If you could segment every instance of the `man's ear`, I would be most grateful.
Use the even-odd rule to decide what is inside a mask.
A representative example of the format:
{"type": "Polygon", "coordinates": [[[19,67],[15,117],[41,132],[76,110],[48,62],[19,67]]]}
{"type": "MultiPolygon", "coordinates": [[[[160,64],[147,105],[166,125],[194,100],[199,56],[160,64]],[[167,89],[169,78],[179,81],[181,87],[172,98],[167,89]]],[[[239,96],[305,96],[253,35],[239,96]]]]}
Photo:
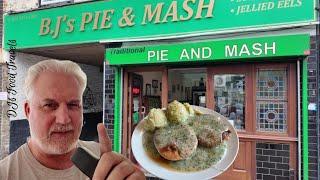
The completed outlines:
{"type": "Polygon", "coordinates": [[[27,118],[28,119],[29,119],[30,111],[30,103],[27,99],[24,104],[24,111],[25,115],[27,118]]]}

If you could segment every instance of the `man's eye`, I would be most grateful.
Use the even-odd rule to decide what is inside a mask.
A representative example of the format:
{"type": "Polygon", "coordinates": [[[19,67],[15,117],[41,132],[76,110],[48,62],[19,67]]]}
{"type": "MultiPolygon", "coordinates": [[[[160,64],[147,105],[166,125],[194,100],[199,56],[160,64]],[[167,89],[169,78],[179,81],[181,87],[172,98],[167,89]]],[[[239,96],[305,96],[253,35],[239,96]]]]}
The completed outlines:
{"type": "Polygon", "coordinates": [[[43,106],[46,108],[54,109],[57,108],[57,105],[53,103],[48,103],[43,106]]]}
{"type": "Polygon", "coordinates": [[[80,106],[80,105],[75,103],[72,103],[68,104],[68,107],[71,108],[79,108],[80,106]]]}

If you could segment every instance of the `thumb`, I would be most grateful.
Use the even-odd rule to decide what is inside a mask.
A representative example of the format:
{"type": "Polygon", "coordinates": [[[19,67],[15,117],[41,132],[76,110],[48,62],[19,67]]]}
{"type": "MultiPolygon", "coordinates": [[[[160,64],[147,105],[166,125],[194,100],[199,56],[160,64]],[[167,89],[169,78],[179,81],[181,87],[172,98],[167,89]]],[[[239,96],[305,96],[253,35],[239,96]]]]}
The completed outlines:
{"type": "Polygon", "coordinates": [[[99,123],[97,127],[98,135],[99,139],[100,151],[102,156],[103,153],[110,152],[112,151],[112,144],[110,139],[108,135],[107,134],[105,126],[104,127],[103,123],[99,123]]]}

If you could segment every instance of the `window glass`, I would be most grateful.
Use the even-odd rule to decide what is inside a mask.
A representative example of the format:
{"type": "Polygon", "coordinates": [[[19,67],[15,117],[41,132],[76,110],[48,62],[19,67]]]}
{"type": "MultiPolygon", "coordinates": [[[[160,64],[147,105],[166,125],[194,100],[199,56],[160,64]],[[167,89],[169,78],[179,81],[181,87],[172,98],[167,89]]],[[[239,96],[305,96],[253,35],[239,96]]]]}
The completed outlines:
{"type": "Polygon", "coordinates": [[[213,82],[214,80],[214,93],[215,111],[219,113],[228,118],[233,123],[235,128],[240,129],[245,129],[245,75],[241,74],[220,74],[218,75],[214,75],[213,82]]]}
{"type": "Polygon", "coordinates": [[[186,102],[192,105],[203,106],[201,107],[206,107],[206,69],[202,68],[190,68],[182,69],[184,68],[180,69],[169,69],[168,72],[168,102],[170,102],[174,100],[177,100],[183,103],[186,102]]]}
{"type": "Polygon", "coordinates": [[[257,130],[267,132],[287,132],[287,73],[286,69],[274,70],[270,70],[260,69],[257,71],[256,94],[257,95],[256,102],[256,110],[257,130]]]}

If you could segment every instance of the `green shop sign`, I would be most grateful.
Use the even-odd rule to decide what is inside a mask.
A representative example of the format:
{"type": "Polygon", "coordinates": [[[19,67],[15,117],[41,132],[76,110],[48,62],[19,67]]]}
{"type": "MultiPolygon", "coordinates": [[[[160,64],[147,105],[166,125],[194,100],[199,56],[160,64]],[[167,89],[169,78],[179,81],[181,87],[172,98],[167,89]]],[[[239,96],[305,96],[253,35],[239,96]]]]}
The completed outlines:
{"type": "MultiPolygon", "coordinates": [[[[257,1],[253,0],[174,0],[170,1],[158,0],[111,0],[109,1],[98,1],[35,11],[6,15],[4,17],[4,42],[11,40],[16,40],[18,49],[54,46],[87,43],[102,42],[129,41],[170,38],[204,34],[211,34],[226,31],[242,31],[247,28],[253,29],[277,26],[299,25],[312,22],[316,22],[315,0],[261,0],[257,1]]],[[[8,43],[4,43],[4,48],[9,49],[8,43]]]]}
{"type": "Polygon", "coordinates": [[[309,54],[310,44],[310,37],[306,34],[297,35],[276,36],[256,38],[240,39],[218,40],[201,42],[187,43],[183,43],[172,45],[173,44],[167,45],[147,46],[128,48],[121,48],[107,49],[105,56],[106,59],[110,65],[148,64],[159,63],[182,62],[192,62],[215,61],[230,61],[247,58],[275,57],[288,56],[300,56],[309,54]]]}

